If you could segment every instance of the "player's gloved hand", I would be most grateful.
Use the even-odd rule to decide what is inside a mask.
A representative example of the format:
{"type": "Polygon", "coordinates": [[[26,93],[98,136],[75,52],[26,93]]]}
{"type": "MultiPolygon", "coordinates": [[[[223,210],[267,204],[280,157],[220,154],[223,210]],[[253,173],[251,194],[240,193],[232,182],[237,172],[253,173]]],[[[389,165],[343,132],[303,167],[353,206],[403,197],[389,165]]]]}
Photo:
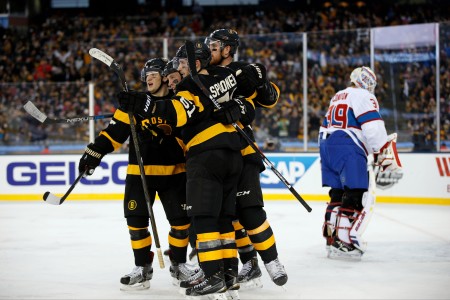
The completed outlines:
{"type": "Polygon", "coordinates": [[[150,106],[152,100],[145,92],[131,91],[125,92],[127,91],[122,91],[117,94],[119,105],[120,109],[126,112],[131,112],[143,115],[148,115],[150,106]]]}
{"type": "Polygon", "coordinates": [[[86,170],[86,175],[88,176],[93,174],[95,169],[100,164],[102,157],[103,159],[104,154],[102,154],[96,145],[92,143],[91,143],[86,146],[85,152],[82,156],[79,162],[78,169],[80,173],[82,173],[86,170]]]}
{"type": "Polygon", "coordinates": [[[256,89],[262,87],[266,83],[267,73],[266,69],[263,64],[258,63],[254,63],[245,66],[236,72],[236,79],[238,83],[238,87],[241,91],[245,97],[251,96],[256,89]]]}
{"type": "Polygon", "coordinates": [[[386,143],[379,151],[374,153],[374,159],[375,165],[379,166],[382,172],[387,171],[393,171],[398,170],[402,168],[401,162],[400,162],[396,146],[397,133],[392,133],[394,134],[389,135],[386,143]]]}
{"type": "MultiPolygon", "coordinates": [[[[237,99],[232,99],[228,101],[221,103],[221,107],[220,109],[216,109],[213,113],[213,119],[224,124],[231,124],[236,122],[240,119],[241,115],[241,104],[242,104],[241,100],[237,99]]],[[[245,105],[244,108],[245,110],[245,105]]]]}

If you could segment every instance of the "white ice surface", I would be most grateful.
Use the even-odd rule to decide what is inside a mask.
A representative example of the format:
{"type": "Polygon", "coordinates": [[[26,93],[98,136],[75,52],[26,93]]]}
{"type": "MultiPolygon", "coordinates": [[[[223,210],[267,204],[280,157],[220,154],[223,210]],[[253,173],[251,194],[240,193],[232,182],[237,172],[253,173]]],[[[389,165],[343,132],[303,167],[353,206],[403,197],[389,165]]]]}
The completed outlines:
{"type": "MultiPolygon", "coordinates": [[[[441,206],[377,204],[373,218],[365,233],[368,249],[361,262],[334,261],[326,258],[325,241],[320,234],[325,206],[325,202],[310,202],[313,211],[309,214],[297,201],[270,201],[265,204],[269,221],[275,233],[280,260],[285,266],[290,279],[283,289],[272,283],[263,269],[263,289],[240,291],[241,299],[450,299],[450,206],[441,206]]],[[[128,233],[120,201],[100,201],[84,202],[72,201],[68,200],[58,207],[42,202],[0,202],[0,299],[183,299],[171,282],[167,264],[165,269],[160,269],[156,261],[154,265],[155,272],[149,290],[137,292],[123,292],[119,290],[119,278],[133,268],[133,260],[128,233]]],[[[154,208],[162,250],[167,249],[167,233],[169,227],[162,210],[161,203],[157,202],[154,208]]]]}

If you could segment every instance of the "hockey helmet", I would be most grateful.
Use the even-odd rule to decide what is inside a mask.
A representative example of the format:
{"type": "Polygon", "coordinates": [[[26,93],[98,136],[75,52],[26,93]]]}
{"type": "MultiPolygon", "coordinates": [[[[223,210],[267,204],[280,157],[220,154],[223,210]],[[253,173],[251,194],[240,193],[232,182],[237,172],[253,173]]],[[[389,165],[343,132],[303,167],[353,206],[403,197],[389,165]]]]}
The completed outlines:
{"type": "MultiPolygon", "coordinates": [[[[200,60],[201,64],[201,68],[204,68],[208,66],[211,60],[211,52],[208,46],[202,42],[197,40],[194,44],[194,48],[195,58],[196,60],[200,60]]],[[[174,66],[178,67],[178,60],[181,58],[187,58],[186,46],[182,45],[178,50],[174,59],[174,66]]]]}
{"type": "Polygon", "coordinates": [[[174,67],[174,60],[170,60],[166,65],[163,71],[162,76],[166,76],[165,77],[175,72],[178,72],[177,68],[174,67]]]}
{"type": "Polygon", "coordinates": [[[158,72],[161,76],[163,72],[166,65],[168,61],[166,58],[154,58],[149,60],[148,60],[141,71],[141,80],[142,82],[146,82],[146,78],[149,72],[158,72]]]}
{"type": "Polygon", "coordinates": [[[374,95],[374,91],[377,84],[377,79],[375,73],[368,67],[363,66],[357,68],[353,70],[350,76],[350,78],[351,82],[355,84],[356,86],[367,90],[374,95]]]}
{"type": "Polygon", "coordinates": [[[218,29],[214,31],[205,39],[205,44],[209,46],[210,44],[215,42],[219,42],[221,50],[226,46],[230,46],[230,51],[231,55],[234,55],[238,48],[240,44],[240,41],[239,36],[235,30],[229,29],[218,29]]]}

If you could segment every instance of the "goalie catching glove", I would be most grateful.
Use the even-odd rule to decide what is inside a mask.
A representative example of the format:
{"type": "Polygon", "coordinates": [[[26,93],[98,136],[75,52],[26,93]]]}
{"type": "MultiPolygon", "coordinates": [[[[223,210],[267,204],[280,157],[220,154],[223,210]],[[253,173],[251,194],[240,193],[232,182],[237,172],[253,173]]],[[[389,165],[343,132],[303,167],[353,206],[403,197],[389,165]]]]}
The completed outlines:
{"type": "Polygon", "coordinates": [[[119,93],[118,92],[117,96],[119,104],[119,108],[123,111],[127,112],[131,112],[142,115],[142,116],[146,116],[150,115],[151,111],[152,100],[150,96],[148,96],[145,92],[131,91],[125,92],[127,91],[123,91],[119,93]]]}
{"type": "Polygon", "coordinates": [[[389,135],[386,143],[379,151],[374,153],[374,157],[375,165],[380,167],[382,172],[387,171],[393,171],[398,170],[402,168],[401,162],[400,162],[396,146],[397,133],[392,133],[394,134],[389,135]]]}
{"type": "Polygon", "coordinates": [[[82,173],[86,171],[86,175],[88,176],[93,174],[96,167],[98,167],[104,155],[103,153],[102,155],[100,151],[96,145],[92,143],[90,143],[86,148],[84,153],[80,160],[78,168],[79,172],[82,173]]]}

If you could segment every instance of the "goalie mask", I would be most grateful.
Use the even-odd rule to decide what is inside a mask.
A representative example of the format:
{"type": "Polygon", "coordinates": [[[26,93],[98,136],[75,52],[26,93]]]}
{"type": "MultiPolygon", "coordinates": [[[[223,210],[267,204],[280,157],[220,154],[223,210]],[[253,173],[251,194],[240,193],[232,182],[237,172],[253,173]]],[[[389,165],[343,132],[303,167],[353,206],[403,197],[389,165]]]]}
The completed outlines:
{"type": "Polygon", "coordinates": [[[237,32],[231,29],[218,29],[214,31],[205,39],[205,43],[209,48],[209,45],[218,42],[220,43],[220,48],[222,51],[225,46],[230,46],[230,54],[233,55],[236,53],[238,47],[239,47],[240,43],[239,34],[238,36],[237,32]]]}
{"type": "Polygon", "coordinates": [[[145,83],[146,81],[147,75],[151,72],[158,72],[162,77],[162,74],[168,62],[168,60],[164,58],[155,58],[147,61],[141,71],[141,81],[145,83]]]}
{"type": "Polygon", "coordinates": [[[355,84],[357,87],[362,88],[367,90],[374,95],[374,91],[377,84],[377,79],[375,73],[368,67],[363,66],[357,68],[353,70],[350,76],[350,78],[351,82],[355,84]]]}

